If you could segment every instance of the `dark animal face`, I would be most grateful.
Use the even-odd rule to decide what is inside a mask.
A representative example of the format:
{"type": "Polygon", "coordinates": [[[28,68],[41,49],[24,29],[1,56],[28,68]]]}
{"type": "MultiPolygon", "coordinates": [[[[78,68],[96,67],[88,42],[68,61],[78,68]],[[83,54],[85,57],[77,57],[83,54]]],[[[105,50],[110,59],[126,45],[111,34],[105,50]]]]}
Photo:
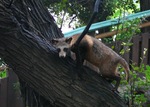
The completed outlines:
{"type": "Polygon", "coordinates": [[[65,58],[68,53],[69,51],[70,53],[70,43],[72,39],[73,38],[60,38],[58,39],[54,39],[53,38],[52,43],[56,48],[59,54],[59,57],[61,57],[65,58]]]}

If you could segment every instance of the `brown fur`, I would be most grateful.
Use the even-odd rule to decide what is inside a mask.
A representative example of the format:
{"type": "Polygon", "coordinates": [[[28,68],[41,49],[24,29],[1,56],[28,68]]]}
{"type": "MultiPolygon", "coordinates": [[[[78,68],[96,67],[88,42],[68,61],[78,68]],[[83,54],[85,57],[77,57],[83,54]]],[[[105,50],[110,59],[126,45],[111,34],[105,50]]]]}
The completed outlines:
{"type": "MultiPolygon", "coordinates": [[[[99,40],[88,35],[85,35],[83,39],[81,41],[79,45],[79,50],[80,48],[81,53],[85,53],[84,55],[84,59],[88,61],[97,67],[98,67],[100,72],[99,73],[104,77],[111,79],[116,80],[115,90],[116,88],[116,91],[120,83],[121,78],[120,75],[117,70],[117,66],[119,63],[124,67],[126,75],[126,80],[129,81],[129,67],[127,63],[124,59],[111,49],[105,45],[100,41],[99,40]],[[84,48],[84,52],[83,50],[84,48]]],[[[75,43],[79,36],[79,34],[75,35],[69,38],[72,38],[69,44],[70,49],[74,43],[75,43]]]]}

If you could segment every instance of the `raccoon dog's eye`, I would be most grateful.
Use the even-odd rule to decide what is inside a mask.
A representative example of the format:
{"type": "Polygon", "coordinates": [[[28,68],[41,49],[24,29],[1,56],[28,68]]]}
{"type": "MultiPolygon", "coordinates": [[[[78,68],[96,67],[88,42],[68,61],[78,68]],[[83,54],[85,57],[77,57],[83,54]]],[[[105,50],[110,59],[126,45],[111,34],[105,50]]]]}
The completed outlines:
{"type": "Polygon", "coordinates": [[[62,49],[66,52],[68,51],[68,48],[66,48],[62,49]]]}
{"type": "Polygon", "coordinates": [[[60,49],[58,47],[57,51],[60,52],[60,49]]]}

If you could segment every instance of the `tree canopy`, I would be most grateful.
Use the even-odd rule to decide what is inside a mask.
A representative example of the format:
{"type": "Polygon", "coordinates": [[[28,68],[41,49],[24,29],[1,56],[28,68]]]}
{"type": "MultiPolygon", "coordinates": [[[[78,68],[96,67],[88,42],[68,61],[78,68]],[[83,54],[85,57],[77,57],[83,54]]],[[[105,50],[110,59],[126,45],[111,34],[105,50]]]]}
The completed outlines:
{"type": "MultiPolygon", "coordinates": [[[[61,17],[61,21],[57,23],[59,24],[63,23],[63,18],[65,15],[67,16],[69,15],[69,19],[70,21],[69,25],[72,21],[74,21],[78,19],[78,23],[79,22],[76,26],[75,24],[75,28],[78,27],[82,26],[87,24],[88,20],[91,15],[93,10],[93,6],[95,2],[95,0],[62,0],[58,2],[59,1],[54,2],[48,1],[45,0],[45,5],[50,8],[52,14],[53,13],[54,13],[59,17],[57,18],[61,17]],[[67,15],[66,14],[67,13],[68,13],[67,15]]],[[[115,18],[121,16],[125,13],[129,14],[130,13],[134,13],[139,11],[139,2],[138,0],[132,1],[134,0],[110,0],[102,0],[102,5],[100,5],[99,10],[99,15],[98,13],[96,20],[95,18],[95,22],[102,21],[112,18],[115,18]]]]}

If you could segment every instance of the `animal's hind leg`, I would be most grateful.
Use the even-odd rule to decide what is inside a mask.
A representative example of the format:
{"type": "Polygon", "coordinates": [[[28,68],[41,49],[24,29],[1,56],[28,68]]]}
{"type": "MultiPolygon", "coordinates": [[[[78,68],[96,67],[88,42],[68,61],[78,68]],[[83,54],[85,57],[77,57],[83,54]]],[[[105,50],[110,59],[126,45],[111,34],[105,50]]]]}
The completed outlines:
{"type": "Polygon", "coordinates": [[[116,80],[116,85],[115,83],[114,91],[117,91],[118,88],[121,80],[120,74],[118,72],[116,75],[115,73],[114,80],[116,80]]]}
{"type": "Polygon", "coordinates": [[[117,90],[119,86],[121,78],[119,73],[117,72],[114,73],[110,72],[113,74],[109,74],[108,76],[108,74],[103,77],[106,77],[112,80],[115,80],[116,82],[115,86],[112,90],[112,91],[116,91],[119,92],[117,90]]]}

